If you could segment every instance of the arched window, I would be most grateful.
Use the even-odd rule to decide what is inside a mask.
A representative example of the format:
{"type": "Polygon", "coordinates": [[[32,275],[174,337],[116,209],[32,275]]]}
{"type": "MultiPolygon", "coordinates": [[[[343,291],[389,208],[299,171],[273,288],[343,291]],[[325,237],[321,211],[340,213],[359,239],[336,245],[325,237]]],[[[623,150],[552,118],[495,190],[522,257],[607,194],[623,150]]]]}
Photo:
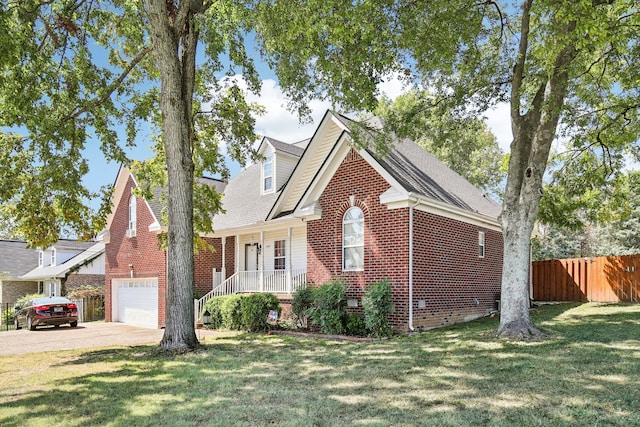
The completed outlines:
{"type": "Polygon", "coordinates": [[[352,207],[345,212],[343,219],[343,270],[362,270],[364,267],[364,218],[363,211],[358,207],[352,207]]]}
{"type": "Polygon", "coordinates": [[[134,237],[136,234],[137,208],[136,210],[136,197],[132,194],[129,200],[129,222],[128,231],[127,235],[130,237],[134,237]]]}

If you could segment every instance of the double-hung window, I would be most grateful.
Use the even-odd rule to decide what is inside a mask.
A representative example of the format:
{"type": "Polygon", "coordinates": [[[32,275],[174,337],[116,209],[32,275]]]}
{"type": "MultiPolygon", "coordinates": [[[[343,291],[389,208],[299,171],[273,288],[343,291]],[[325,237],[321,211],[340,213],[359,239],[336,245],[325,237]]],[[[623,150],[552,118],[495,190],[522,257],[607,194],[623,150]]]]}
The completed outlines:
{"type": "Polygon", "coordinates": [[[284,270],[286,265],[286,259],[285,240],[278,240],[274,242],[274,270],[284,270]]]}
{"type": "Polygon", "coordinates": [[[273,157],[274,156],[270,155],[265,158],[263,165],[263,192],[267,193],[273,190],[273,157]]]}
{"type": "Polygon", "coordinates": [[[343,234],[342,250],[343,252],[343,270],[347,271],[352,270],[363,270],[364,266],[364,218],[363,211],[358,207],[352,207],[344,213],[342,228],[343,234]]]}
{"type": "Polygon", "coordinates": [[[479,258],[484,258],[485,256],[485,233],[480,231],[479,233],[478,231],[478,254],[479,258]]]}

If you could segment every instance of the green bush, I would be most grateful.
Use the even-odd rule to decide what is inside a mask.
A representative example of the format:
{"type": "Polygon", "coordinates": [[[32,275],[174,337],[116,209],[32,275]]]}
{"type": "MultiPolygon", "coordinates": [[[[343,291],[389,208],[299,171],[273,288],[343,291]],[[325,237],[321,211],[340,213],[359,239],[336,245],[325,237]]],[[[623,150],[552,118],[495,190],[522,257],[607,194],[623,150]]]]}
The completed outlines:
{"type": "Polygon", "coordinates": [[[347,313],[346,318],[346,330],[348,335],[361,336],[366,335],[367,331],[365,323],[363,314],[359,312],[353,312],[351,313],[347,313]]]}
{"type": "Polygon", "coordinates": [[[313,290],[310,288],[301,288],[294,293],[291,304],[291,312],[296,326],[306,328],[308,324],[308,313],[313,304],[313,290]]]}
{"type": "Polygon", "coordinates": [[[267,321],[270,310],[281,312],[280,302],[276,296],[272,294],[258,293],[242,298],[240,305],[242,325],[243,329],[253,332],[261,331],[265,331],[268,325],[267,321]]]}
{"type": "Polygon", "coordinates": [[[24,307],[30,299],[31,300],[37,298],[42,298],[46,296],[43,294],[27,294],[17,300],[14,306],[24,307]]]}
{"type": "Polygon", "coordinates": [[[15,312],[14,308],[10,307],[0,313],[1,319],[1,320],[0,324],[5,325],[12,325],[14,322],[15,316],[15,312]]]}
{"type": "Polygon", "coordinates": [[[392,288],[389,281],[385,280],[368,285],[362,300],[364,311],[364,320],[367,330],[374,336],[387,336],[391,335],[393,331],[388,322],[387,314],[392,313],[394,309],[392,301],[392,288]]]}
{"type": "Polygon", "coordinates": [[[242,322],[241,301],[244,297],[239,294],[234,294],[232,295],[226,296],[220,307],[223,321],[223,327],[228,329],[237,330],[241,330],[243,325],[242,322]]]}
{"type": "Polygon", "coordinates": [[[340,334],[345,332],[344,323],[347,303],[346,292],[347,287],[343,280],[333,280],[325,284],[313,291],[313,306],[308,310],[309,317],[314,325],[319,326],[322,333],[331,334],[340,334]]]}
{"type": "Polygon", "coordinates": [[[208,311],[210,316],[209,324],[205,326],[209,327],[207,328],[218,329],[223,326],[223,319],[222,315],[221,306],[223,302],[227,297],[225,296],[217,296],[209,299],[204,305],[203,309],[203,313],[208,311]]]}
{"type": "Polygon", "coordinates": [[[67,293],[66,297],[70,299],[81,299],[93,297],[100,297],[104,298],[105,294],[103,287],[101,288],[89,285],[85,285],[74,289],[68,293],[67,293]]]}

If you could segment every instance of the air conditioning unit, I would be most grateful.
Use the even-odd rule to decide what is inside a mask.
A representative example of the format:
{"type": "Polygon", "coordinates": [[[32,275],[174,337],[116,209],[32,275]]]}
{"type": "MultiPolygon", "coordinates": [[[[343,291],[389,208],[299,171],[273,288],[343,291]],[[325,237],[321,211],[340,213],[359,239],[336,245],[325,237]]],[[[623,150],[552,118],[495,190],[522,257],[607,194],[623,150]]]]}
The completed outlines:
{"type": "Polygon", "coordinates": [[[136,229],[128,229],[126,232],[126,237],[130,238],[135,237],[136,237],[136,229]]]}

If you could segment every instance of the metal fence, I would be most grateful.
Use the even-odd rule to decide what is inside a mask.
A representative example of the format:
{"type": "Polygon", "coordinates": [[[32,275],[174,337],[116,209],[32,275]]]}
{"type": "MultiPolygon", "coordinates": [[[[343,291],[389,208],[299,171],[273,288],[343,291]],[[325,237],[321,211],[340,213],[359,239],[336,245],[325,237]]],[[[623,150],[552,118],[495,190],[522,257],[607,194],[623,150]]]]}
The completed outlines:
{"type": "Polygon", "coordinates": [[[15,329],[14,325],[13,308],[13,304],[7,303],[2,303],[0,306],[0,330],[11,330],[15,329]]]}

